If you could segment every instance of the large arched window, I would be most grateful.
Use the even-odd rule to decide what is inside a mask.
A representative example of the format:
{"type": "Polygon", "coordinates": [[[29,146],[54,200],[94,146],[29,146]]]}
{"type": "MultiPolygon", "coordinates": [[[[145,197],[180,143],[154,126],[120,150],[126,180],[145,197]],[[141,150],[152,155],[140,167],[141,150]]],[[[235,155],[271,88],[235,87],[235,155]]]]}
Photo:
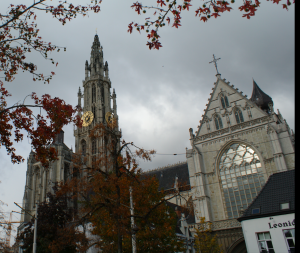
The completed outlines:
{"type": "Polygon", "coordinates": [[[229,108],[229,104],[228,99],[226,95],[222,95],[221,98],[221,104],[223,109],[227,108],[228,106],[229,108]]]}
{"type": "Polygon", "coordinates": [[[220,116],[219,115],[215,115],[214,117],[215,125],[216,129],[218,130],[223,128],[222,120],[220,116]]]}
{"type": "Polygon", "coordinates": [[[241,123],[244,122],[243,114],[242,114],[241,110],[237,108],[235,111],[235,115],[236,121],[237,123],[241,123]]]}
{"type": "Polygon", "coordinates": [[[264,176],[262,170],[262,166],[258,156],[253,149],[243,144],[234,143],[224,151],[220,159],[219,164],[220,181],[227,213],[229,219],[232,218],[236,218],[240,216],[239,211],[242,209],[246,209],[261,189],[265,182],[264,176]]]}
{"type": "Polygon", "coordinates": [[[84,140],[81,141],[81,148],[83,157],[84,156],[86,155],[86,141],[84,140]]]}

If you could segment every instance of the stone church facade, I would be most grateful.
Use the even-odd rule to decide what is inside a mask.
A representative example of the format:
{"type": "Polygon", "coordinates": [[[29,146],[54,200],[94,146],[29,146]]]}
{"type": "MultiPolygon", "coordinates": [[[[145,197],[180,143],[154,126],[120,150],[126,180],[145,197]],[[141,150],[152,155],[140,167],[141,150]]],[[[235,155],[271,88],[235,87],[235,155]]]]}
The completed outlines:
{"type": "Polygon", "coordinates": [[[260,89],[253,79],[253,91],[250,99],[236,88],[224,79],[217,73],[217,79],[213,86],[212,91],[196,132],[189,128],[191,148],[186,150],[186,162],[154,170],[147,173],[156,176],[160,183],[160,187],[170,191],[176,188],[177,182],[182,182],[183,188],[179,188],[182,198],[173,198],[172,202],[179,205],[189,201],[193,201],[195,214],[195,223],[188,226],[192,230],[196,227],[200,217],[205,217],[205,222],[211,222],[213,233],[217,234],[218,241],[222,246],[224,252],[233,253],[242,253],[246,251],[241,225],[237,219],[255,198],[271,174],[282,171],[293,170],[295,165],[294,140],[294,134],[279,111],[274,111],[272,99],[260,89]],[[164,178],[169,175],[168,179],[164,178]]]}

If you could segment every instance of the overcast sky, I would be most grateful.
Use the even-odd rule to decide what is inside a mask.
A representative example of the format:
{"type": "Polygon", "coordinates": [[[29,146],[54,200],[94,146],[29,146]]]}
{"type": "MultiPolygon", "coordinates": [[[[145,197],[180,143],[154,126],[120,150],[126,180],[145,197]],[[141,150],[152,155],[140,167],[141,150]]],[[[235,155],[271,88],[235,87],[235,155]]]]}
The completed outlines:
{"type": "MultiPolygon", "coordinates": [[[[294,130],[294,95],[294,67],[295,50],[294,37],[294,4],[288,12],[280,6],[263,0],[255,16],[249,20],[242,18],[242,14],[238,9],[239,4],[233,4],[234,10],[216,19],[212,18],[207,24],[195,17],[194,12],[204,1],[193,1],[193,6],[189,12],[184,12],[182,16],[182,28],[165,27],[160,33],[163,47],[159,51],[146,48],[146,33],[127,33],[127,26],[131,21],[138,22],[151,14],[138,16],[130,7],[134,1],[113,1],[103,0],[100,13],[78,18],[63,26],[49,15],[39,15],[37,20],[41,35],[44,40],[67,48],[66,52],[54,53],[50,56],[60,63],[56,68],[36,53],[27,57],[38,65],[38,69],[46,74],[53,70],[56,74],[49,85],[32,81],[32,76],[28,74],[21,74],[11,83],[5,83],[5,86],[12,95],[8,101],[8,105],[12,105],[35,91],[38,95],[49,94],[53,97],[59,97],[74,106],[78,104],[77,93],[85,74],[85,60],[90,60],[90,52],[96,29],[104,52],[104,59],[109,65],[109,74],[112,84],[116,91],[119,122],[125,141],[132,141],[138,146],[147,149],[155,149],[158,153],[151,162],[140,164],[143,169],[148,170],[185,160],[185,147],[190,148],[189,137],[189,128],[196,130],[216,78],[216,71],[213,64],[209,64],[214,53],[218,59],[218,69],[222,77],[251,97],[253,78],[264,92],[273,98],[275,110],[279,109],[289,125],[294,130]]],[[[3,146],[0,151],[0,199],[8,204],[7,210],[21,211],[12,202],[21,203],[23,198],[27,161],[19,165],[13,165],[3,146]]],[[[75,141],[73,134],[73,126],[65,126],[65,144],[74,149],[75,141]]],[[[17,153],[27,158],[30,151],[30,144],[25,136],[24,141],[17,145],[17,153]]],[[[2,14],[10,3],[18,3],[22,1],[4,0],[0,4],[2,14]]],[[[142,1],[150,6],[156,0],[142,1]]],[[[33,0],[21,2],[29,6],[33,0]]],[[[15,215],[13,219],[17,220],[19,216],[15,215]]],[[[77,1],[84,5],[84,1],[77,1]]]]}

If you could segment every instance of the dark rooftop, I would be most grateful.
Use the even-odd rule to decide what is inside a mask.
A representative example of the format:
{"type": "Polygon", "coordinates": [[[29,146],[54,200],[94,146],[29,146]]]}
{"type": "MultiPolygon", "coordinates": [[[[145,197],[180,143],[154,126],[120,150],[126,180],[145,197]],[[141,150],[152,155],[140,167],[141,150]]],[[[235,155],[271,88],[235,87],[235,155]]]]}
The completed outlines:
{"type": "Polygon", "coordinates": [[[262,91],[254,80],[253,81],[253,88],[252,95],[250,99],[253,102],[259,107],[263,110],[267,112],[269,112],[269,103],[273,104],[272,98],[266,94],[262,91]]]}
{"type": "Polygon", "coordinates": [[[256,218],[291,213],[295,212],[295,170],[288,170],[290,171],[279,172],[271,175],[266,183],[257,196],[245,211],[243,215],[238,219],[239,221],[256,218]],[[279,205],[283,203],[289,203],[290,209],[281,210],[279,205]],[[252,214],[252,210],[257,208],[261,209],[258,214],[252,214]]]}
{"type": "Polygon", "coordinates": [[[170,189],[174,189],[176,178],[177,176],[179,184],[179,188],[187,190],[191,189],[190,188],[190,184],[188,166],[186,162],[184,163],[172,165],[168,167],[163,168],[145,172],[143,175],[148,176],[154,176],[158,179],[159,183],[159,189],[170,190],[170,189]]]}

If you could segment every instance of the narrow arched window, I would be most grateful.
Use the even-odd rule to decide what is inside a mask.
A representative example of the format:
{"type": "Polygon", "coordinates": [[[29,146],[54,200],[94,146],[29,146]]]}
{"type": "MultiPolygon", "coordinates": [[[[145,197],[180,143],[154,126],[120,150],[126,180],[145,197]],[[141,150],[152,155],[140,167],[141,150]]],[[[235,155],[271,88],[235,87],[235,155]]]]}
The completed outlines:
{"type": "Polygon", "coordinates": [[[224,96],[225,103],[226,107],[229,107],[229,104],[227,96],[224,96]]]}
{"type": "Polygon", "coordinates": [[[82,140],[81,145],[82,155],[85,156],[86,154],[86,141],[84,140],[82,140]]]}
{"type": "Polygon", "coordinates": [[[96,154],[97,150],[96,152],[96,141],[94,138],[92,141],[92,155],[96,154]]]}
{"type": "Polygon", "coordinates": [[[257,195],[265,183],[264,174],[262,170],[262,165],[256,152],[251,148],[243,144],[235,143],[224,150],[219,161],[220,183],[223,195],[223,200],[225,203],[226,212],[229,219],[241,216],[239,212],[241,209],[245,210],[257,195]]]}
{"type": "Polygon", "coordinates": [[[95,123],[96,121],[96,108],[95,104],[92,108],[92,112],[94,117],[93,120],[95,123]]]}
{"type": "Polygon", "coordinates": [[[222,95],[221,98],[221,104],[223,109],[227,108],[228,106],[229,108],[229,103],[228,99],[226,95],[222,95]]]}
{"type": "Polygon", "coordinates": [[[226,108],[225,104],[225,100],[223,96],[222,95],[221,100],[222,108],[225,109],[226,108]]]}
{"type": "Polygon", "coordinates": [[[220,116],[219,115],[215,115],[214,119],[215,121],[215,126],[217,130],[224,128],[223,127],[222,120],[220,116]]]}
{"type": "Polygon", "coordinates": [[[96,88],[94,84],[92,87],[92,103],[96,102],[96,88]]]}
{"type": "Polygon", "coordinates": [[[243,115],[240,109],[236,109],[235,111],[235,115],[236,121],[237,123],[241,123],[244,122],[243,115]]]}

